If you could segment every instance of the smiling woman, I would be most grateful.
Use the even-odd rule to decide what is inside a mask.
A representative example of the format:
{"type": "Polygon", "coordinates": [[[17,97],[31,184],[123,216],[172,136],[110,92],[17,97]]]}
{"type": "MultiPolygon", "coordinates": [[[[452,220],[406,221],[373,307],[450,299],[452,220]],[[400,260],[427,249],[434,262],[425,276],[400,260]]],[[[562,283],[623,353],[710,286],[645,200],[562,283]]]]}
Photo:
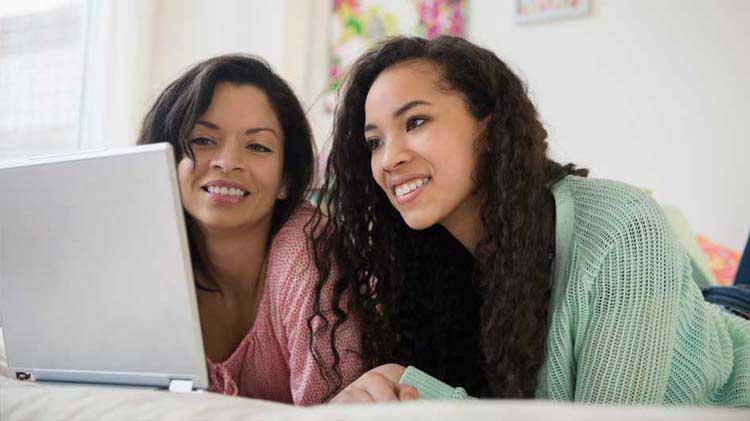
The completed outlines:
{"type": "Polygon", "coordinates": [[[387,39],[360,57],[349,71],[341,89],[323,192],[327,200],[319,205],[316,216],[329,215],[316,263],[323,274],[336,262],[338,278],[320,278],[319,290],[352,291],[351,311],[336,313],[340,324],[353,315],[363,321],[362,353],[371,370],[345,389],[334,400],[343,403],[429,398],[530,398],[614,404],[669,404],[750,406],[750,323],[705,302],[695,282],[687,255],[672,232],[661,209],[648,194],[618,181],[592,179],[572,164],[562,165],[547,156],[547,134],[522,81],[492,52],[460,38],[443,36],[430,40],[400,37],[387,39]]]}
{"type": "MultiPolygon", "coordinates": [[[[327,327],[325,314],[313,321],[314,289],[319,277],[312,260],[308,233],[305,227],[313,211],[303,198],[311,183],[313,168],[313,143],[309,125],[299,102],[287,84],[260,59],[242,55],[227,55],[213,58],[197,64],[163,91],[144,120],[138,143],[169,142],[174,146],[182,202],[185,210],[191,253],[195,274],[202,331],[212,391],[299,404],[314,404],[323,402],[363,372],[359,354],[359,329],[354,320],[339,327],[344,333],[333,348],[326,341],[316,342],[307,325],[320,327],[315,333],[324,333],[327,327]]],[[[320,297],[329,304],[331,294],[327,291],[320,297]]],[[[336,306],[345,305],[344,299],[336,301],[336,306]]]]}
{"type": "Polygon", "coordinates": [[[237,85],[227,82],[220,82],[215,88],[210,105],[197,122],[189,136],[189,143],[195,158],[184,157],[178,164],[181,193],[185,208],[202,231],[230,228],[251,233],[257,230],[270,230],[275,202],[286,198],[286,188],[283,176],[284,142],[282,130],[267,96],[257,87],[250,85],[237,85]]]}

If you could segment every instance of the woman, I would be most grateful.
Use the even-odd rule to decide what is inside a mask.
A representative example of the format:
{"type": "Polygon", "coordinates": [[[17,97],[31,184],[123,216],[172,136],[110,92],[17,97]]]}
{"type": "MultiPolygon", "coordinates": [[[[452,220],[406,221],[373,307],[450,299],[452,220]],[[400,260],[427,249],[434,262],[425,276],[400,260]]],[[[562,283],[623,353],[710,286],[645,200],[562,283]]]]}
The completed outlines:
{"type": "MultiPolygon", "coordinates": [[[[137,143],[168,142],[174,147],[182,201],[185,211],[205,350],[207,354],[211,391],[305,405],[323,402],[338,389],[342,381],[350,382],[362,373],[361,363],[356,352],[332,353],[330,348],[319,347],[313,352],[308,326],[318,274],[312,262],[308,238],[303,228],[313,209],[303,201],[311,182],[313,167],[313,144],[311,131],[300,103],[286,83],[259,59],[242,55],[225,55],[206,60],[194,66],[167,87],[160,95],[144,120],[137,143]],[[338,376],[339,384],[329,379],[331,374],[338,376]]],[[[359,342],[356,326],[352,321],[339,326],[338,349],[356,350],[359,342]]],[[[329,293],[317,298],[326,301],[329,293]]]]}
{"type": "MultiPolygon", "coordinates": [[[[750,325],[704,302],[692,277],[689,263],[657,205],[648,195],[623,183],[585,178],[587,171],[556,163],[547,156],[546,133],[520,79],[491,52],[462,39],[443,36],[431,41],[418,38],[392,38],[363,55],[353,66],[342,89],[324,187],[327,201],[316,213],[333,215],[320,239],[327,240],[315,261],[323,274],[336,262],[340,274],[332,288],[339,294],[352,293],[349,313],[340,315],[337,324],[356,314],[363,316],[362,352],[371,370],[335,397],[338,402],[383,401],[420,397],[456,398],[468,395],[505,398],[541,398],[570,401],[649,404],[750,405],[750,325]],[[467,390],[455,389],[407,365],[412,365],[452,385],[461,385],[467,390]]],[[[324,291],[333,278],[321,278],[316,290],[324,291]]],[[[318,299],[317,312],[330,310],[318,299]]]]}

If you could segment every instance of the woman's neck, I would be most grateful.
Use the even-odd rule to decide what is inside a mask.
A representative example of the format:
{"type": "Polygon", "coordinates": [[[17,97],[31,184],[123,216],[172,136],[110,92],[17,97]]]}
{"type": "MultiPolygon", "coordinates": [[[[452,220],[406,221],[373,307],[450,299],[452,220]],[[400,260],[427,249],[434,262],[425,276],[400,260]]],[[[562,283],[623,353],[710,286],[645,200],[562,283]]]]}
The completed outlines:
{"type": "Polygon", "coordinates": [[[477,195],[472,196],[441,223],[472,255],[476,255],[476,248],[483,234],[481,219],[481,214],[480,203],[477,195]]]}
{"type": "Polygon", "coordinates": [[[269,243],[270,231],[270,220],[245,230],[218,230],[202,227],[200,231],[198,249],[204,264],[201,283],[208,288],[217,289],[223,295],[235,295],[247,297],[257,290],[269,243]]]}
{"type": "MultiPolygon", "coordinates": [[[[476,251],[484,233],[481,218],[481,207],[479,203],[478,197],[474,196],[457,211],[441,223],[472,255],[476,256],[476,251]]],[[[555,211],[556,207],[554,197],[550,191],[545,202],[545,208],[543,214],[544,236],[545,242],[554,242],[555,220],[555,211]]]]}

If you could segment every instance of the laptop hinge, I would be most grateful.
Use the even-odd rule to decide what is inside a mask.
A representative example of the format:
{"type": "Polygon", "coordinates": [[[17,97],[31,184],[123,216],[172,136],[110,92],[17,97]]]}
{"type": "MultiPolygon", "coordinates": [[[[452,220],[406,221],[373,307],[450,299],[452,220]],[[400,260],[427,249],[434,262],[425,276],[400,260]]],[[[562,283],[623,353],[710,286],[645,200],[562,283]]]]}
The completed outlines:
{"type": "Polygon", "coordinates": [[[169,391],[177,393],[191,393],[193,390],[193,380],[183,380],[171,379],[169,385],[169,391]]]}

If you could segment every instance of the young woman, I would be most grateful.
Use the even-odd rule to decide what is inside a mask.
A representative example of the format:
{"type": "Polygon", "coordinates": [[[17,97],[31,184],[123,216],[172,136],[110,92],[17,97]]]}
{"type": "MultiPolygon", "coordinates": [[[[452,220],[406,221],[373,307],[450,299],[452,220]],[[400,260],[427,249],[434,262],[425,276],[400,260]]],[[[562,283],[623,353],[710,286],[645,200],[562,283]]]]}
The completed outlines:
{"type": "MultiPolygon", "coordinates": [[[[429,41],[418,38],[389,39],[361,57],[347,75],[337,113],[325,184],[326,201],[317,212],[333,215],[320,239],[323,252],[315,257],[320,271],[327,274],[333,264],[338,264],[338,278],[321,278],[316,290],[325,291],[331,281],[337,294],[352,293],[350,305],[337,324],[357,314],[363,316],[362,353],[371,370],[340,393],[333,401],[350,402],[474,396],[640,404],[750,405],[750,323],[704,302],[694,281],[686,254],[678,244],[657,204],[645,193],[624,183],[586,178],[587,171],[552,161],[547,155],[547,135],[520,79],[492,53],[460,38],[442,37],[429,41]],[[464,388],[456,390],[423,372],[464,388]]],[[[327,312],[331,308],[318,299],[316,311],[327,312]]]]}
{"type": "MultiPolygon", "coordinates": [[[[205,350],[207,354],[211,391],[305,405],[320,403],[337,391],[343,381],[349,383],[362,373],[362,364],[357,353],[359,339],[357,326],[352,321],[338,325],[337,351],[322,345],[311,348],[312,336],[307,329],[321,324],[309,322],[318,274],[313,263],[309,238],[304,229],[313,209],[303,201],[313,175],[313,144],[311,131],[300,103],[286,83],[259,59],[242,55],[227,55],[209,59],[194,66],[165,89],[144,119],[138,143],[169,142],[175,149],[182,202],[185,210],[205,350]]],[[[328,302],[331,294],[323,293],[318,299],[328,302]]]]}

